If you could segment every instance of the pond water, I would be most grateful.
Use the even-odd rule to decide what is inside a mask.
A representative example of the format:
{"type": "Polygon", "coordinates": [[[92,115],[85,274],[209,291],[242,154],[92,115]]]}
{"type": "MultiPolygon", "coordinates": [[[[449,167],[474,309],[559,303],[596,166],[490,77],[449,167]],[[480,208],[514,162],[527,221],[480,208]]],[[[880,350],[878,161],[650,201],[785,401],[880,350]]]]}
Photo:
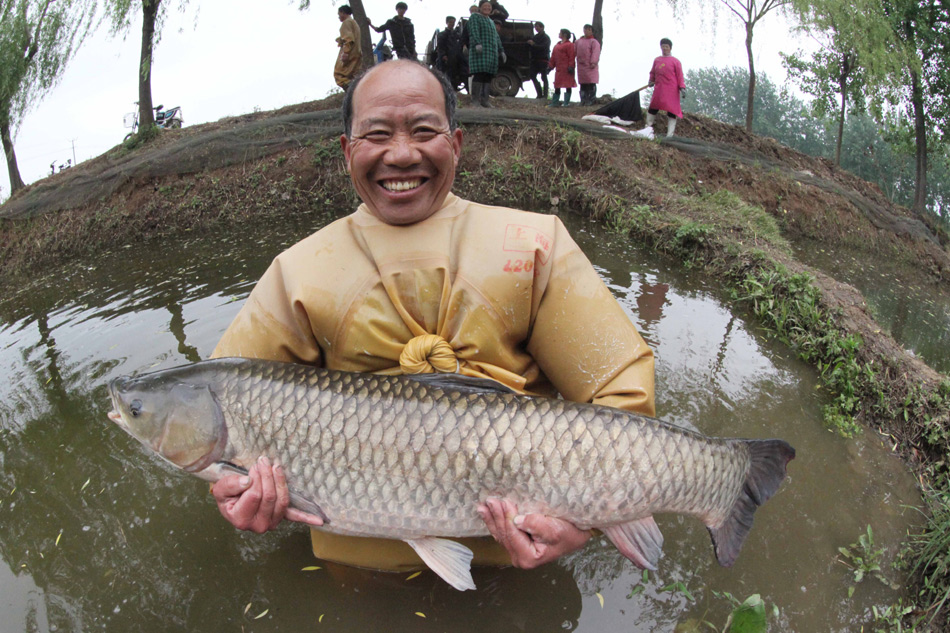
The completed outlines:
{"type": "Polygon", "coordinates": [[[894,339],[937,371],[950,375],[950,287],[935,281],[923,271],[900,263],[896,259],[845,247],[828,248],[811,244],[797,249],[796,254],[800,260],[854,286],[862,293],[876,321],[889,331],[894,339]]]}
{"type": "MultiPolygon", "coordinates": [[[[799,451],[781,491],[756,514],[756,524],[734,568],[717,566],[706,530],[698,520],[673,516],[657,517],[667,542],[659,571],[645,578],[605,540],[595,540],[584,550],[538,570],[476,569],[477,591],[458,593],[428,571],[414,577],[354,570],[313,561],[305,528],[289,525],[263,536],[239,533],[219,517],[205,483],[166,467],[108,420],[107,382],[116,376],[205,359],[273,255],[330,219],[316,215],[235,228],[230,232],[126,248],[88,261],[77,261],[0,300],[0,364],[7,369],[0,393],[0,617],[3,631],[272,631],[325,630],[356,632],[386,628],[393,631],[599,631],[670,632],[705,620],[722,628],[730,610],[724,591],[741,600],[756,592],[779,610],[771,631],[860,631],[871,619],[871,606],[893,603],[901,593],[872,578],[861,583],[848,598],[853,576],[836,551],[857,541],[869,524],[887,563],[894,559],[905,532],[919,522],[920,499],[911,476],[875,434],[847,441],[823,429],[819,409],[826,400],[813,371],[781,346],[763,340],[741,314],[733,314],[709,281],[576,217],[564,216],[574,235],[657,354],[657,409],[661,418],[694,425],[709,435],[785,438],[799,451]]],[[[902,579],[885,564],[892,583],[902,579]]]]}

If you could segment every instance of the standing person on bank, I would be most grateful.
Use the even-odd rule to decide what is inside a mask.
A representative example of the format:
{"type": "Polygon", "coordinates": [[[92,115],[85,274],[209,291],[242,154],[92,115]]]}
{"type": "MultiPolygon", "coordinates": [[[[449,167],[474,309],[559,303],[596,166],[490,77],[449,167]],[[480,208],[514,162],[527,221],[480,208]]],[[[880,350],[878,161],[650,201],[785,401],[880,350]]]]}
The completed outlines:
{"type": "Polygon", "coordinates": [[[559,42],[553,48],[549,62],[549,68],[555,70],[553,99],[549,105],[553,107],[561,107],[560,96],[561,89],[565,89],[565,94],[563,104],[568,105],[570,101],[572,90],[576,85],[574,74],[576,59],[576,50],[573,42],[574,36],[572,32],[566,28],[559,31],[559,42]]]}
{"type": "Polygon", "coordinates": [[[399,59],[408,59],[417,60],[414,31],[414,26],[409,18],[404,17],[409,6],[404,2],[400,2],[395,5],[397,15],[390,19],[380,27],[374,26],[367,17],[368,24],[379,34],[388,30],[393,49],[399,59]]]}
{"type": "Polygon", "coordinates": [[[655,59],[649,75],[649,86],[654,88],[646,119],[646,126],[652,128],[657,113],[661,110],[666,111],[668,115],[667,137],[673,137],[678,118],[682,118],[681,97],[685,95],[685,84],[683,72],[680,61],[671,55],[672,43],[670,39],[664,38],[660,40],[661,56],[655,59]]]}
{"type": "Polygon", "coordinates": [[[547,99],[549,90],[547,74],[550,70],[548,66],[550,55],[551,39],[544,31],[545,25],[538,20],[534,26],[536,33],[527,43],[530,47],[530,70],[531,78],[537,94],[537,99],[547,99]],[[539,75],[543,84],[543,91],[538,79],[539,75]]]}
{"type": "MultiPolygon", "coordinates": [[[[493,379],[517,391],[599,404],[654,415],[654,355],[557,217],[473,203],[451,193],[464,137],[455,120],[455,93],[441,75],[415,62],[391,61],[374,67],[351,83],[343,102],[344,135],[340,139],[346,164],[362,205],[352,214],[326,226],[276,257],[216,346],[213,357],[236,356],[309,364],[338,370],[394,374],[440,370],[493,379]]],[[[584,546],[591,535],[568,522],[538,514],[522,515],[510,500],[489,498],[477,509],[494,539],[462,539],[475,553],[474,563],[533,568],[584,546]]],[[[247,474],[224,477],[211,489],[221,514],[237,528],[262,533],[288,519],[320,526],[321,518],[288,507],[289,494],[282,468],[262,458],[247,474]]],[[[312,543],[316,557],[359,567],[397,571],[424,568],[420,557],[403,541],[349,537],[313,530],[312,543]]]]}
{"type": "Polygon", "coordinates": [[[499,65],[499,58],[504,56],[503,46],[495,24],[490,17],[492,10],[492,3],[486,0],[479,5],[479,11],[470,15],[468,23],[469,53],[468,63],[472,81],[471,96],[473,105],[490,108],[489,98],[492,79],[497,74],[499,65]]]}
{"type": "Polygon", "coordinates": [[[580,105],[592,105],[596,97],[597,87],[599,80],[599,62],[601,51],[601,44],[594,36],[592,25],[588,24],[583,27],[584,36],[575,42],[577,75],[580,86],[580,105]]]}
{"type": "Polygon", "coordinates": [[[342,5],[338,10],[338,16],[341,23],[340,34],[336,41],[340,50],[334,69],[334,79],[338,86],[345,90],[361,69],[361,36],[359,27],[352,17],[352,8],[348,5],[342,5]]]}

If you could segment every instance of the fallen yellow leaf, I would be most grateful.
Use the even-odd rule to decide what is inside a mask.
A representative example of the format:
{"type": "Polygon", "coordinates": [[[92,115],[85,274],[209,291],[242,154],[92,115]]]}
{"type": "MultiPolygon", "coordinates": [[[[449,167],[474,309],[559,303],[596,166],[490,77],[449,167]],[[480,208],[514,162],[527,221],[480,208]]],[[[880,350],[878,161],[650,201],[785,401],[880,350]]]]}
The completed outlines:
{"type": "Polygon", "coordinates": [[[259,619],[266,615],[269,611],[269,609],[265,609],[265,610],[256,616],[255,616],[254,620],[259,619]]]}
{"type": "Polygon", "coordinates": [[[321,569],[321,567],[319,566],[308,566],[303,568],[302,567],[301,571],[315,571],[321,569]]]}
{"type": "Polygon", "coordinates": [[[421,575],[421,571],[417,571],[406,578],[406,582],[407,581],[411,580],[421,575]]]}
{"type": "Polygon", "coordinates": [[[321,623],[324,616],[324,614],[321,614],[318,619],[318,623],[321,623]]]}
{"type": "Polygon", "coordinates": [[[421,612],[415,612],[415,616],[416,615],[422,618],[426,618],[425,614],[421,612]]]}
{"type": "Polygon", "coordinates": [[[597,591],[596,595],[599,600],[601,608],[605,607],[604,606],[604,599],[602,595],[598,592],[597,591]]]}

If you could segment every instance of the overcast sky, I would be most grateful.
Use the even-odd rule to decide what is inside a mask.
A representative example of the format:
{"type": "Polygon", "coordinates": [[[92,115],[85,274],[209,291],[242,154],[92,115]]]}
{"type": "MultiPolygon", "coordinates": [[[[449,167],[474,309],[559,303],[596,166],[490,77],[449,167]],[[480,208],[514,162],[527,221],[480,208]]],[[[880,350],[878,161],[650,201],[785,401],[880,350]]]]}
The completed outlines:
{"type": "MultiPolygon", "coordinates": [[[[192,0],[182,8],[180,0],[168,0],[169,15],[154,54],[152,81],[153,105],[181,106],[186,126],[213,121],[226,117],[323,98],[336,89],[332,75],[339,24],[335,9],[344,2],[313,0],[309,11],[299,12],[296,0],[192,0]]],[[[133,110],[137,95],[137,74],[142,20],[138,15],[125,39],[111,36],[104,27],[89,39],[68,67],[56,89],[25,117],[14,139],[21,176],[28,185],[49,175],[51,162],[62,164],[74,157],[77,163],[99,155],[121,142],[128,130],[123,127],[123,115],[133,110]]],[[[621,96],[644,85],[662,36],[674,41],[673,53],[687,69],[708,67],[747,66],[742,22],[724,10],[715,26],[693,14],[676,15],[664,4],[606,1],[604,8],[604,41],[599,92],[621,96]]],[[[580,36],[584,24],[592,21],[593,0],[504,0],[512,18],[542,20],[555,41],[559,28],[569,28],[580,36]]],[[[789,26],[780,15],[769,15],[756,26],[754,42],[756,69],[780,84],[786,80],[778,52],[793,52],[800,44],[789,36],[789,26]]],[[[436,29],[443,28],[445,15],[466,15],[471,1],[406,0],[415,28],[419,53],[436,29]]],[[[395,0],[363,0],[368,16],[378,25],[394,15],[395,0]]],[[[0,201],[10,194],[7,171],[4,164],[0,181],[0,201]]],[[[526,82],[527,95],[535,96],[530,82],[526,82]]]]}

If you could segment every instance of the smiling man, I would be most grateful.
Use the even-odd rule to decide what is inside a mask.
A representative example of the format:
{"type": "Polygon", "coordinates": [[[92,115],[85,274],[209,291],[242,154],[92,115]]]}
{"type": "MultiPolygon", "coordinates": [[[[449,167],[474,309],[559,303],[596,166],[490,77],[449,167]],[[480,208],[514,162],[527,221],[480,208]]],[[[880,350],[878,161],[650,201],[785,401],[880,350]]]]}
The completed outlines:
{"type": "MultiPolygon", "coordinates": [[[[274,260],[215,349],[214,357],[239,356],[312,364],[338,370],[392,374],[442,371],[495,380],[519,392],[589,402],[653,414],[653,354],[557,217],[467,202],[451,192],[464,138],[455,121],[455,94],[442,75],[415,62],[394,61],[375,66],[351,84],[344,100],[344,133],[340,143],[353,184],[363,203],[356,211],[297,243],[274,260]]],[[[521,515],[510,501],[487,497],[478,510],[500,547],[489,539],[462,539],[475,553],[474,564],[511,564],[528,569],[584,546],[591,535],[562,520],[537,514],[521,515]]],[[[261,532],[274,528],[285,518],[320,526],[320,519],[288,507],[289,496],[281,467],[263,460],[246,477],[227,477],[212,488],[220,511],[237,528],[261,532]]],[[[413,550],[402,541],[345,537],[312,530],[313,550],[318,558],[363,567],[401,571],[424,566],[413,550]]]]}

